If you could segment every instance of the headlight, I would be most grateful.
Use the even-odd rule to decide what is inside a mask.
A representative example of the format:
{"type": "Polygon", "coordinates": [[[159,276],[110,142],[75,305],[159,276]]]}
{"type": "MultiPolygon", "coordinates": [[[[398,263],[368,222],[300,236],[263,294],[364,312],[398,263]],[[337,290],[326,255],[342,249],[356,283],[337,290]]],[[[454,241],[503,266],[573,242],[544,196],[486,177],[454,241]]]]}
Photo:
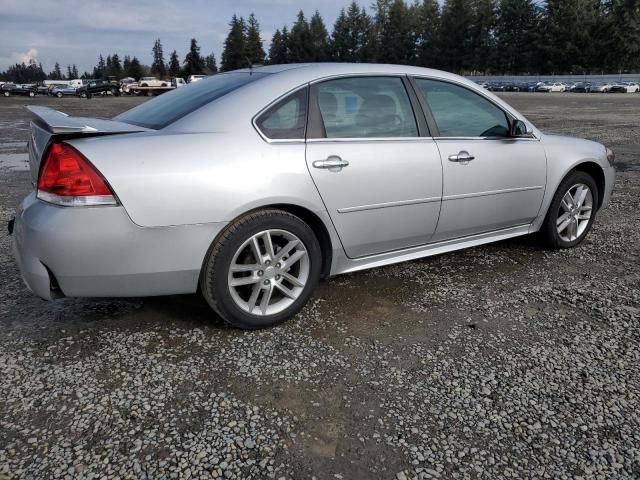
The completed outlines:
{"type": "Polygon", "coordinates": [[[607,159],[612,166],[615,160],[615,156],[614,151],[607,147],[606,150],[606,155],[607,159]]]}

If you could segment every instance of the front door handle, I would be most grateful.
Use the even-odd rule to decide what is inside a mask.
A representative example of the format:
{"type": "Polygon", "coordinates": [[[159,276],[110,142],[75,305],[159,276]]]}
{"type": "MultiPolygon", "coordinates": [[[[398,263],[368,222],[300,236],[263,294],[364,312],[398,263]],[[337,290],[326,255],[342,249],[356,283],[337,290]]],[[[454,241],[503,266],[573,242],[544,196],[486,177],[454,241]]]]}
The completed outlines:
{"type": "Polygon", "coordinates": [[[455,162],[466,163],[475,159],[475,157],[468,152],[466,151],[461,151],[457,154],[453,154],[448,157],[449,161],[455,162]]]}
{"type": "Polygon", "coordinates": [[[313,161],[313,168],[328,169],[331,171],[339,171],[343,168],[349,165],[349,162],[340,158],[341,157],[333,155],[326,158],[328,159],[313,161]]]}

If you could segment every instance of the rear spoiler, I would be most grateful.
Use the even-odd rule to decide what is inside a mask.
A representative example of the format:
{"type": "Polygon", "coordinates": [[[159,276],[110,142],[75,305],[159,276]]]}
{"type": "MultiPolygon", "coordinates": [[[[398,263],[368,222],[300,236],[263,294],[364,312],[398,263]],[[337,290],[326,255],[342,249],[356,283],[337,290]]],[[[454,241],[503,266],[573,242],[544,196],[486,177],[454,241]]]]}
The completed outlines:
{"type": "Polygon", "coordinates": [[[33,114],[35,118],[45,125],[47,130],[54,134],[84,134],[117,133],[147,131],[147,128],[121,122],[94,118],[74,117],[59,111],[54,110],[48,107],[40,106],[27,106],[26,108],[33,114]]]}

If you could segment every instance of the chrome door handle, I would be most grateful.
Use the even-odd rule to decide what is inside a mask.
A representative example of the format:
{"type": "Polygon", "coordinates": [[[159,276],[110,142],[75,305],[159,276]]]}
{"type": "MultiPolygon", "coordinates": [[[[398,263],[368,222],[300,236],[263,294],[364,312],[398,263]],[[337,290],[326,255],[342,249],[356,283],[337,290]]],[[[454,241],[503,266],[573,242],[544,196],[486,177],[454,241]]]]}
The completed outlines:
{"type": "Polygon", "coordinates": [[[331,171],[340,171],[344,167],[348,166],[349,162],[340,158],[341,157],[332,155],[327,158],[328,159],[322,160],[318,160],[313,162],[313,167],[323,169],[328,169],[331,171]]]}
{"type": "Polygon", "coordinates": [[[475,159],[474,155],[470,155],[467,151],[461,151],[457,154],[453,154],[448,157],[449,161],[465,163],[475,159]]]}

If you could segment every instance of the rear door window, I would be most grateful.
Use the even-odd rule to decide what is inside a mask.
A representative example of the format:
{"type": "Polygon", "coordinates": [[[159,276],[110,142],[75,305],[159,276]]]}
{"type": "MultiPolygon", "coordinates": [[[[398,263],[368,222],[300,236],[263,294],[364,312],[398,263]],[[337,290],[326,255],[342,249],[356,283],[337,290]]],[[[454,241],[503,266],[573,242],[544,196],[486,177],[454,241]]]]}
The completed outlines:
{"type": "Polygon", "coordinates": [[[318,105],[324,126],[327,138],[417,137],[418,133],[416,121],[407,92],[400,77],[353,77],[325,81],[317,85],[317,93],[318,105]]]}

